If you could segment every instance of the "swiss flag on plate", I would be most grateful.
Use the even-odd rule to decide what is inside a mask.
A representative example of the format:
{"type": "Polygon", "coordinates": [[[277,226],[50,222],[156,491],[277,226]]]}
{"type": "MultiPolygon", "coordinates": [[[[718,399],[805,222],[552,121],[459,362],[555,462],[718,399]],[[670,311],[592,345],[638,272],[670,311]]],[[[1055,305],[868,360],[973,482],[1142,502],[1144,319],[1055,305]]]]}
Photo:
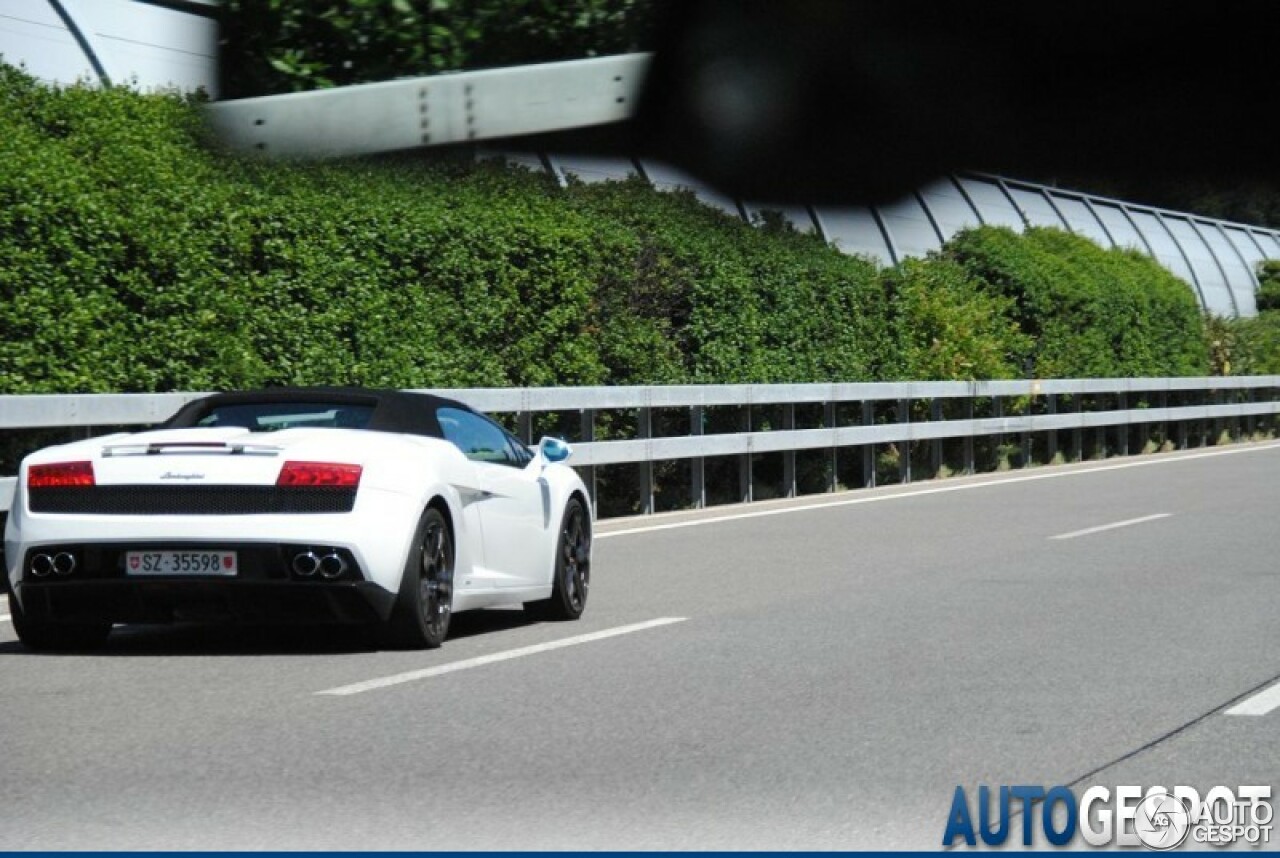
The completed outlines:
{"type": "Polygon", "coordinates": [[[129,564],[131,569],[135,569],[139,568],[140,558],[136,555],[129,558],[129,564]]]}

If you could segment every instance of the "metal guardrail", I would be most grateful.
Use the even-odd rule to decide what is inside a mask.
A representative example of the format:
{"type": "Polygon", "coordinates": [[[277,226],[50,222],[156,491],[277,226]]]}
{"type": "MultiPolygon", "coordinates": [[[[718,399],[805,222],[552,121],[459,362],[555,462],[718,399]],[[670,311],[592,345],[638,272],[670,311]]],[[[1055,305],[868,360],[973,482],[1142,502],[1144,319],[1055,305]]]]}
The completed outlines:
{"type": "MultiPolygon", "coordinates": [[[[1217,439],[1228,420],[1252,433],[1255,421],[1280,413],[1280,375],[1214,378],[1059,379],[1003,381],[543,388],[430,390],[464,401],[483,412],[515,414],[519,434],[531,442],[534,413],[580,412],[580,430],[573,460],[595,492],[597,467],[622,464],[639,464],[640,511],[654,511],[654,462],[690,459],[690,506],[706,504],[703,460],[713,457],[738,456],[741,501],[753,500],[752,457],[765,453],[783,454],[783,494],[796,494],[796,452],[862,448],[868,485],[875,484],[874,454],[878,445],[903,445],[899,465],[904,482],[911,480],[910,442],[932,441],[930,453],[935,472],[942,460],[942,441],[965,438],[963,471],[975,471],[973,439],[1019,435],[1025,450],[1033,433],[1048,433],[1047,456],[1058,453],[1058,432],[1071,431],[1072,454],[1079,458],[1084,430],[1095,430],[1103,448],[1107,429],[1117,430],[1114,450],[1129,453],[1129,427],[1176,426],[1177,446],[1217,439]],[[635,411],[635,437],[596,441],[596,415],[603,411],[635,411]],[[654,411],[688,409],[690,435],[654,436],[654,411]],[[705,408],[739,408],[739,431],[705,434],[705,408]],[[752,427],[752,408],[781,406],[781,428],[760,429],[752,427]],[[822,406],[821,427],[796,428],[796,406],[822,406]],[[857,424],[839,425],[837,406],[861,405],[857,424]],[[944,401],[961,400],[965,417],[942,419],[944,401]],[[1026,413],[1004,415],[1009,399],[1023,399],[1036,405],[1026,413]],[[1081,408],[1085,398],[1114,397],[1115,408],[1081,408]],[[929,402],[929,419],[911,421],[913,403],[929,402]],[[974,417],[974,402],[988,400],[993,417],[974,417]],[[1062,397],[1070,397],[1070,408],[1058,409],[1062,397]],[[1185,401],[1171,406],[1170,396],[1185,401]]],[[[200,393],[0,396],[0,431],[58,427],[92,431],[93,427],[142,426],[161,421],[200,393]]],[[[13,477],[0,478],[0,512],[10,507],[13,477]]],[[[828,488],[837,488],[833,467],[828,488]]]]}

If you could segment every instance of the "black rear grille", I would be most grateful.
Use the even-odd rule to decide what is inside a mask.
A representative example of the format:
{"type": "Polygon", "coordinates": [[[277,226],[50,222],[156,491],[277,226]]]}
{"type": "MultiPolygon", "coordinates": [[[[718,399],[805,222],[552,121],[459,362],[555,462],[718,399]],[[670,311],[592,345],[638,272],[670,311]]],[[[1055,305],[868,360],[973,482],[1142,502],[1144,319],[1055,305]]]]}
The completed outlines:
{"type": "Polygon", "coordinates": [[[234,515],[344,513],[353,510],[357,489],[345,487],[288,487],[232,485],[185,485],[163,486],[141,485],[104,485],[88,487],[29,488],[29,506],[32,512],[45,513],[123,515],[234,515]]]}

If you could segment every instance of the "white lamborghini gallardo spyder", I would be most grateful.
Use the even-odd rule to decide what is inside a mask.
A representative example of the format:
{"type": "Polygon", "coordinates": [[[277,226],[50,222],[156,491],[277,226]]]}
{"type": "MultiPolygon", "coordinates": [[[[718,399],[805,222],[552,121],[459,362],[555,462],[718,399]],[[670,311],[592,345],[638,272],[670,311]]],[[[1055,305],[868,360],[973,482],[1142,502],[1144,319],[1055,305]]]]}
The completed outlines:
{"type": "Polygon", "coordinates": [[[388,647],[439,647],[454,612],[515,603],[546,619],[576,619],[584,610],[590,578],[592,520],[587,490],[575,471],[564,464],[571,451],[565,442],[548,437],[531,450],[489,418],[456,401],[420,393],[342,388],[300,388],[217,394],[189,402],[168,421],[147,432],[107,436],[39,450],[23,460],[4,536],[11,619],[21,642],[33,649],[80,649],[103,644],[115,624],[191,622],[371,624],[388,647]]]}

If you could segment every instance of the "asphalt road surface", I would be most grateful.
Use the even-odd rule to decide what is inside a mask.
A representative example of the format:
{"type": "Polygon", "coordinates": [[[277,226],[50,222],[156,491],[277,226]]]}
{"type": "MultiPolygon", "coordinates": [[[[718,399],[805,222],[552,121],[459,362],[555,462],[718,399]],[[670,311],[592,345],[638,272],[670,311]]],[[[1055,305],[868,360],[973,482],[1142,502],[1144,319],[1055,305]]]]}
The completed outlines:
{"type": "Polygon", "coordinates": [[[0,619],[0,849],[847,849],[939,847],[955,786],[1168,784],[1272,784],[1280,769],[1280,567],[1280,443],[1146,457],[599,524],[589,610],[579,623],[529,623],[515,610],[458,616],[446,646],[434,652],[377,652],[352,636],[180,628],[119,628],[102,654],[45,656],[26,653],[0,619]]]}

